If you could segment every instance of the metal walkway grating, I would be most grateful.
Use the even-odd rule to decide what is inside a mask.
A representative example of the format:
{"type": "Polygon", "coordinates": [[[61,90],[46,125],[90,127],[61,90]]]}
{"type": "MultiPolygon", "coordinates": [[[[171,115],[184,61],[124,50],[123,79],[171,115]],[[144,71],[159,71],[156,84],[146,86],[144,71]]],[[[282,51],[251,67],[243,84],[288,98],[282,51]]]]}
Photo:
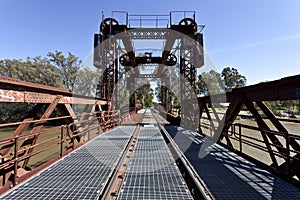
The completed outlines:
{"type": "Polygon", "coordinates": [[[101,135],[80,148],[45,170],[39,174],[2,197],[1,199],[11,199],[15,200],[26,199],[88,199],[97,199],[99,196],[110,175],[126,146],[135,128],[134,126],[125,126],[110,131],[101,135]]]}
{"type": "Polygon", "coordinates": [[[201,136],[197,133],[180,127],[172,126],[164,126],[177,145],[184,153],[186,157],[193,166],[197,173],[209,190],[209,191],[215,199],[294,199],[298,200],[300,196],[300,189],[279,178],[265,170],[260,168],[254,164],[242,158],[236,154],[209,140],[201,136]],[[208,148],[201,149],[203,144],[208,148]],[[209,153],[204,150],[210,149],[209,153]],[[207,155],[203,157],[206,153],[207,155]]]}
{"type": "Polygon", "coordinates": [[[165,142],[158,128],[157,127],[149,128],[141,127],[136,146],[130,159],[130,160],[120,192],[117,199],[181,199],[193,199],[187,187],[165,142]]]}

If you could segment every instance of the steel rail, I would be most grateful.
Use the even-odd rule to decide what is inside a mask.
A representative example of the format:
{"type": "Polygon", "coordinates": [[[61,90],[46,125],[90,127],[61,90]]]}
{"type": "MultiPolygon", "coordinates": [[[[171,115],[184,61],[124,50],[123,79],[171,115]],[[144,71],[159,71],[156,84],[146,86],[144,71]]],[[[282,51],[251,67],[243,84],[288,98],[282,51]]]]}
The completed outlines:
{"type": "Polygon", "coordinates": [[[121,187],[127,166],[128,166],[129,160],[136,143],[136,140],[138,136],[140,128],[140,125],[139,125],[142,120],[145,113],[143,113],[141,118],[140,119],[138,124],[135,129],[126,146],[117,164],[110,177],[99,198],[100,199],[105,199],[107,200],[111,199],[115,199],[121,187]]]}
{"type": "Polygon", "coordinates": [[[176,159],[176,163],[182,174],[185,173],[183,177],[187,184],[189,188],[194,199],[201,199],[210,200],[214,199],[207,188],[207,187],[197,174],[188,160],[173,140],[169,135],[167,131],[159,122],[156,116],[153,114],[154,117],[166,143],[172,154],[174,159],[176,159]]]}

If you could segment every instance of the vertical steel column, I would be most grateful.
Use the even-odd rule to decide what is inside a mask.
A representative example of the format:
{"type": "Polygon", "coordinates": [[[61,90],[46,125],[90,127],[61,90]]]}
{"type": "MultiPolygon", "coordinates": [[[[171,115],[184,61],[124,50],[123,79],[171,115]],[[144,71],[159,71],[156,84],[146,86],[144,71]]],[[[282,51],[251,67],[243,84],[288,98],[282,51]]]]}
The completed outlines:
{"type": "Polygon", "coordinates": [[[129,101],[129,110],[130,108],[129,112],[131,112],[133,108],[135,108],[136,101],[135,103],[136,98],[135,83],[135,79],[134,74],[130,74],[126,81],[127,81],[127,87],[129,91],[130,96],[129,101]]]}
{"type": "Polygon", "coordinates": [[[105,45],[101,45],[103,46],[101,51],[102,51],[101,63],[104,64],[100,67],[103,69],[103,73],[100,81],[99,88],[99,97],[105,99],[111,99],[114,87],[116,80],[115,76],[117,75],[115,73],[116,71],[114,55],[115,50],[114,47],[115,39],[111,37],[109,37],[106,42],[105,45]]]}
{"type": "Polygon", "coordinates": [[[161,77],[161,93],[162,101],[162,105],[166,112],[169,112],[169,108],[170,104],[169,99],[170,86],[170,82],[168,74],[166,71],[167,70],[163,70],[161,77]]]}
{"type": "Polygon", "coordinates": [[[113,100],[112,103],[113,101],[112,109],[117,110],[119,109],[119,91],[118,86],[119,74],[120,72],[118,59],[119,57],[119,52],[118,48],[117,39],[115,39],[114,42],[113,46],[114,50],[113,61],[113,84],[112,88],[113,96],[112,95],[113,100]]]}
{"type": "Polygon", "coordinates": [[[192,130],[198,126],[198,124],[193,124],[199,122],[194,122],[193,118],[197,115],[195,115],[193,106],[184,103],[185,101],[190,99],[194,96],[196,96],[196,71],[195,66],[189,61],[193,61],[193,56],[194,44],[190,45],[188,43],[184,37],[181,41],[180,54],[180,86],[181,118],[182,126],[189,128],[193,129],[192,130]]]}

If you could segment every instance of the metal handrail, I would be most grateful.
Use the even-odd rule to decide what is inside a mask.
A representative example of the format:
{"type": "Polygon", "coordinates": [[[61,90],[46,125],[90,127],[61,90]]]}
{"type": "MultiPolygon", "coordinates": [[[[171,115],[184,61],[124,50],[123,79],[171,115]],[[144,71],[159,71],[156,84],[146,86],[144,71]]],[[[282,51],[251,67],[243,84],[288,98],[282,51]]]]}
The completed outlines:
{"type": "Polygon", "coordinates": [[[145,15],[131,14],[133,15],[128,15],[128,24],[130,28],[134,28],[130,25],[130,22],[134,21],[138,21],[139,23],[139,28],[142,28],[144,24],[143,22],[147,22],[151,21],[155,22],[155,28],[159,28],[159,22],[166,22],[166,27],[164,28],[168,28],[169,26],[169,15],[157,14],[159,15],[150,15],[152,14],[145,15]]]}
{"type": "MultiPolygon", "coordinates": [[[[69,152],[66,145],[67,141],[71,141],[71,146],[72,150],[76,149],[79,146],[81,146],[83,141],[81,141],[75,144],[75,137],[88,135],[87,141],[97,136],[100,132],[101,126],[103,125],[105,129],[109,129],[119,124],[120,122],[120,111],[116,110],[112,111],[100,111],[88,113],[84,116],[89,118],[83,120],[74,122],[67,125],[64,125],[47,128],[40,131],[36,131],[28,134],[20,135],[15,136],[0,140],[0,144],[5,145],[12,144],[13,148],[13,151],[1,156],[0,158],[2,161],[0,164],[0,169],[4,169],[13,168],[13,179],[12,186],[17,185],[19,179],[18,174],[19,163],[26,159],[46,151],[57,146],[60,147],[59,151],[56,153],[60,155],[57,159],[61,158],[69,152]],[[27,138],[31,138],[36,137],[43,134],[49,133],[54,131],[59,131],[54,136],[33,145],[20,147],[20,143],[24,141],[27,138]],[[33,151],[24,155],[18,156],[30,149],[41,146],[46,144],[50,144],[49,145],[33,151]],[[85,123],[84,129],[71,131],[71,126],[81,125],[85,123]],[[90,135],[92,131],[96,131],[93,137],[90,135]]],[[[25,122],[27,123],[31,123],[43,121],[50,121],[56,119],[62,119],[60,118],[53,118],[46,120],[35,120],[25,122]]],[[[2,126],[4,125],[11,126],[11,123],[7,124],[3,124],[2,126]]],[[[62,118],[68,118],[72,116],[65,116],[62,118]]],[[[6,174],[0,174],[4,176],[6,174]]]]}
{"type": "MultiPolygon", "coordinates": [[[[236,124],[232,124],[231,132],[233,132],[234,137],[230,138],[232,139],[239,142],[239,152],[243,154],[243,144],[245,144],[265,152],[269,151],[267,147],[264,144],[266,143],[263,140],[243,134],[242,128],[248,129],[250,130],[261,131],[268,134],[273,134],[281,137],[283,138],[285,142],[285,146],[278,145],[270,143],[271,148],[272,147],[276,147],[279,149],[272,149],[274,155],[284,159],[287,160],[288,165],[287,166],[288,173],[290,170],[290,161],[293,160],[298,159],[290,155],[296,153],[300,153],[299,151],[290,148],[290,139],[292,138],[298,140],[300,140],[300,136],[299,135],[291,134],[284,132],[277,131],[271,130],[263,130],[258,127],[243,124],[239,123],[234,123],[236,124]],[[281,152],[279,151],[280,147],[283,151],[281,152]]],[[[263,161],[258,161],[261,162],[263,161]]]]}

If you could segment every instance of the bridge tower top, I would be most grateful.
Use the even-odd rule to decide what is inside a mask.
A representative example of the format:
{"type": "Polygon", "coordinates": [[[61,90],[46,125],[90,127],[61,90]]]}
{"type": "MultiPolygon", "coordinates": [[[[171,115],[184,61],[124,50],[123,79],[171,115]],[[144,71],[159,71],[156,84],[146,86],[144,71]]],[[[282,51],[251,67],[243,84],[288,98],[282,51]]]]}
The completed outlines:
{"type": "MultiPolygon", "coordinates": [[[[196,96],[196,78],[197,68],[204,66],[203,35],[201,32],[205,25],[198,25],[196,21],[196,11],[173,11],[168,14],[145,14],[141,15],[137,14],[132,14],[122,11],[113,11],[109,17],[105,16],[102,12],[102,20],[100,24],[100,32],[94,35],[94,66],[100,69],[104,73],[97,88],[97,93],[101,98],[108,99],[121,99],[112,91],[117,91],[116,87],[117,83],[120,79],[120,72],[125,72],[127,81],[127,89],[133,93],[135,87],[133,83],[136,78],[160,78],[161,82],[166,85],[162,97],[162,101],[167,110],[173,110],[170,106],[172,101],[171,96],[170,81],[168,76],[164,67],[176,66],[179,73],[177,77],[180,84],[177,88],[179,87],[181,91],[180,97],[181,100],[196,96]],[[150,64],[156,64],[157,68],[152,74],[143,74],[138,67],[147,65],[150,64]],[[154,40],[160,51],[153,50],[154,40]],[[139,49],[147,49],[140,53],[139,49]]],[[[129,103],[130,107],[134,107],[134,100],[129,103]]]]}
{"type": "Polygon", "coordinates": [[[110,34],[114,35],[123,31],[128,30],[139,28],[153,28],[158,29],[160,28],[169,29],[181,32],[188,35],[192,34],[201,33],[201,32],[205,26],[203,25],[198,25],[196,22],[196,11],[172,11],[168,14],[130,14],[125,11],[112,11],[110,17],[105,17],[104,13],[102,13],[102,21],[100,27],[100,32],[104,34],[110,34]]]}

